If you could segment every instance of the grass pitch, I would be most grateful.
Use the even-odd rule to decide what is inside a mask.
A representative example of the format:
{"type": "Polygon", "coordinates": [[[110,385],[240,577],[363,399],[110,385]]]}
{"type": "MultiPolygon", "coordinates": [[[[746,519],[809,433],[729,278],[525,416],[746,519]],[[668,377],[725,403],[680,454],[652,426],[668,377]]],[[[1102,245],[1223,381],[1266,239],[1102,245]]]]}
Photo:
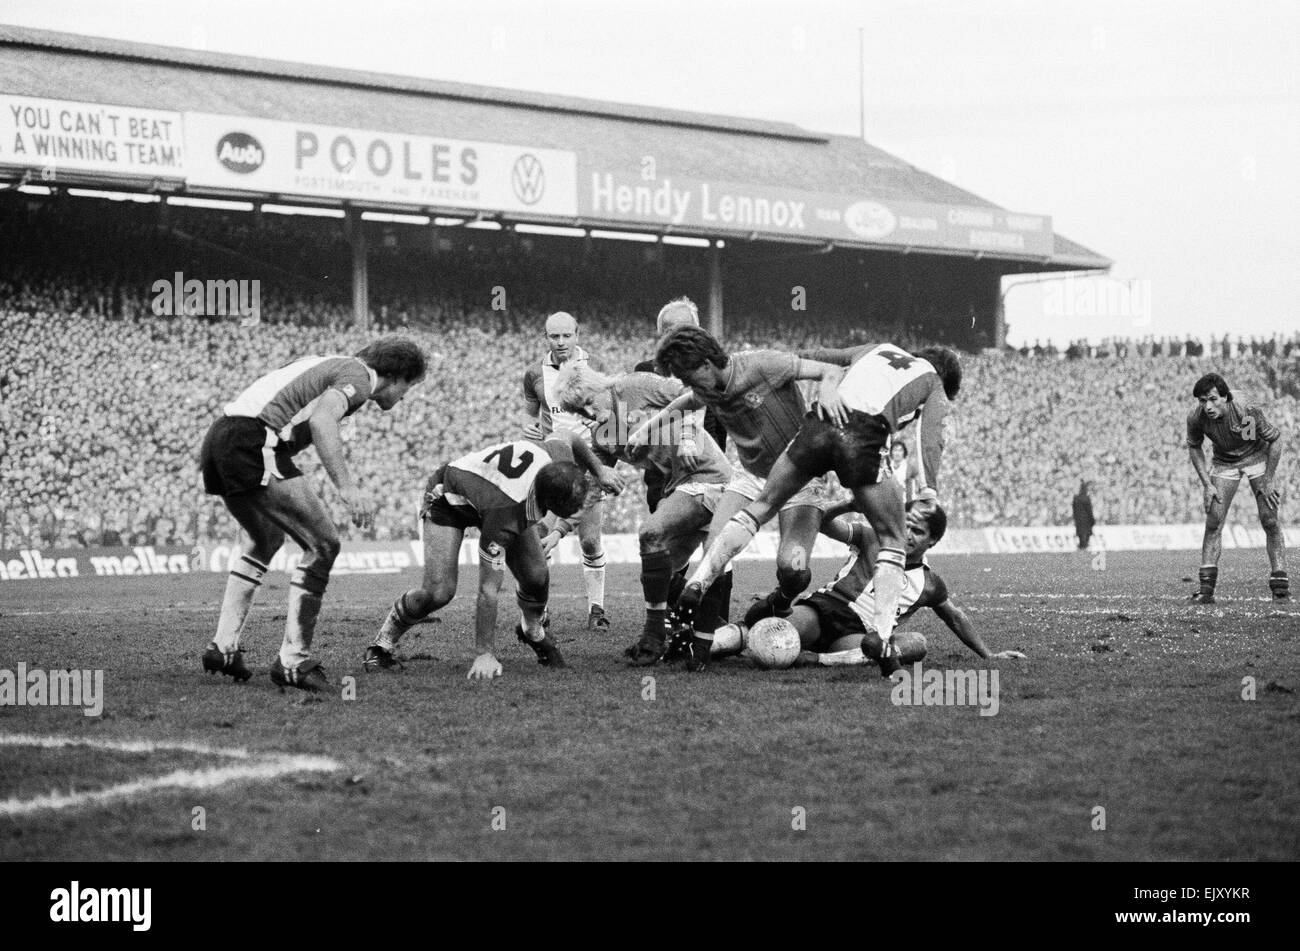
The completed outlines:
{"type": "MultiPolygon", "coordinates": [[[[1085,554],[931,558],[992,649],[1023,649],[1028,662],[1001,661],[999,714],[981,717],[976,707],[896,707],[874,668],[765,672],[731,659],[699,677],[675,668],[630,669],[618,655],[638,634],[641,615],[636,566],[610,568],[607,601],[615,626],[609,638],[586,632],[579,569],[561,568],[552,580],[554,627],[571,669],[547,672],[509,634],[513,605],[501,611],[503,679],[488,687],[465,681],[472,650],[473,570],[437,623],[417,627],[402,644],[407,670],[396,675],[364,675],[361,655],[390,602],[416,575],[336,578],[327,596],[316,647],[332,680],[355,677],[357,698],[314,701],[275,689],[265,674],[283,633],[284,577],[265,586],[245,636],[256,676],[244,686],[200,674],[199,654],[214,628],[223,575],[23,582],[0,587],[0,668],[104,669],[105,707],[97,719],[70,707],[0,707],[0,735],[64,736],[331,757],[341,769],[181,788],[149,786],[147,781],[170,773],[217,768],[223,757],[170,748],[149,752],[0,746],[0,858],[9,860],[686,859],[1105,859],[1292,860],[1300,856],[1300,695],[1300,606],[1269,603],[1263,552],[1228,552],[1216,607],[1187,604],[1195,558],[1186,553],[1108,553],[1104,572],[1085,554]],[[3,804],[54,792],[97,790],[141,779],[148,790],[110,802],[4,816],[3,804]],[[1254,699],[1243,699],[1243,678],[1253,678],[1254,699]]],[[[909,624],[930,637],[929,667],[972,668],[980,663],[925,610],[909,624]]],[[[733,616],[772,582],[772,566],[748,561],[739,568],[733,616]]],[[[813,575],[820,584],[836,566],[818,562],[813,575]]]]}

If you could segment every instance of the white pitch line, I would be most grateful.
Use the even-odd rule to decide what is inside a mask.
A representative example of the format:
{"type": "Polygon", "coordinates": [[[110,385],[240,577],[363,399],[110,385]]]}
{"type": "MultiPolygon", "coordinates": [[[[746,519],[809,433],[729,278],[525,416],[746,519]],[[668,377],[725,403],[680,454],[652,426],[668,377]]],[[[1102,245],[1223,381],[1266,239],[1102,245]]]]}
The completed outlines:
{"type": "Polygon", "coordinates": [[[129,782],[90,792],[51,793],[26,799],[10,798],[0,802],[0,817],[27,815],[45,809],[56,810],[103,803],[166,788],[179,789],[210,789],[233,781],[270,779],[290,772],[330,772],[341,768],[339,763],[327,757],[293,754],[255,754],[243,749],[221,749],[195,743],[157,743],[150,741],[117,741],[82,738],[0,734],[0,746],[54,748],[77,746],[124,752],[145,752],[170,751],[219,756],[252,762],[200,770],[177,770],[161,776],[129,782]]]}
{"type": "MultiPolygon", "coordinates": [[[[45,748],[60,748],[72,746],[85,746],[97,749],[121,752],[148,753],[163,751],[188,752],[203,755],[222,756],[239,759],[248,759],[255,755],[244,749],[238,748],[217,748],[202,743],[182,742],[158,742],[147,740],[113,740],[84,737],[44,736],[29,734],[0,734],[0,746],[31,746],[45,748]]],[[[278,757],[285,754],[264,754],[278,757]]]]}

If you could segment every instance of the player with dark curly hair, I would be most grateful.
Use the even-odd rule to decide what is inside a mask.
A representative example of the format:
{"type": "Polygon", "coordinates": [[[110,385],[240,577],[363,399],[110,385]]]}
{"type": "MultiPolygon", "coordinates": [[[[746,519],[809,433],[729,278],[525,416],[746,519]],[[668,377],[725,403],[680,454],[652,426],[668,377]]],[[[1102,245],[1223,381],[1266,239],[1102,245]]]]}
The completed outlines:
{"type": "MultiPolygon", "coordinates": [[[[662,371],[678,378],[690,388],[629,437],[629,446],[643,445],[649,434],[680,415],[706,407],[720,421],[736,448],[739,461],[712,516],[708,542],[713,542],[739,508],[759,497],[772,466],[805,422],[805,400],[798,383],[802,380],[817,381],[818,411],[838,422],[844,418],[836,387],[844,374],[843,366],[793,353],[762,349],[728,355],[708,332],[695,325],[681,325],[661,336],[655,358],[662,371]]],[[[780,537],[776,565],[778,586],[793,598],[806,588],[811,578],[807,562],[820,525],[821,486],[811,486],[801,493],[792,493],[779,512],[780,537]]],[[[723,572],[724,564],[710,578],[701,609],[692,616],[688,670],[703,669],[708,659],[707,643],[721,621],[725,584],[714,583],[723,572]]],[[[633,661],[648,664],[658,662],[662,645],[645,640],[633,661]]]]}
{"type": "MultiPolygon", "coordinates": [[[[716,575],[753,540],[759,528],[774,516],[814,478],[832,470],[853,496],[856,510],[865,516],[881,542],[874,573],[876,619],[863,647],[887,675],[899,666],[891,639],[896,617],[896,606],[904,584],[904,502],[899,486],[889,475],[887,456],[890,437],[909,422],[915,424],[920,453],[921,498],[934,498],[944,439],[942,427],[962,381],[960,358],[950,348],[930,347],[914,355],[890,344],[855,349],[853,361],[838,387],[837,396],[848,417],[843,426],[811,414],[772,466],[763,492],[730,519],[688,582],[677,605],[678,613],[690,617],[716,575]]],[[[697,350],[706,360],[714,358],[707,345],[697,350]]]]}
{"type": "Polygon", "coordinates": [[[1289,582],[1285,564],[1285,544],[1279,516],[1280,494],[1273,481],[1281,453],[1281,429],[1267,420],[1258,405],[1236,401],[1225,380],[1217,373],[1208,373],[1195,382],[1192,393],[1199,403],[1187,415],[1187,445],[1193,467],[1204,488],[1204,506],[1206,517],[1198,590],[1190,598],[1201,604],[1214,603],[1219,559],[1222,547],[1221,530],[1242,477],[1246,478],[1254,495],[1260,524],[1264,531],[1271,572],[1268,582],[1273,599],[1282,603],[1290,599],[1289,582]],[[1213,448],[1211,463],[1207,470],[1202,443],[1208,438],[1213,448]]]}
{"type": "Polygon", "coordinates": [[[426,356],[415,343],[403,337],[384,337],[351,356],[306,356],[259,378],[223,408],[223,415],[212,424],[201,447],[200,461],[206,493],[219,496],[253,543],[229,574],[215,637],[201,656],[204,670],[246,682],[251,676],[240,646],[240,636],[257,590],[270,563],[288,535],[301,546],[304,555],[291,575],[286,630],[280,652],[269,673],[274,684],[316,692],[329,686],[322,668],[310,655],[316,620],[340,542],[332,517],[292,460],[295,454],[312,444],[356,525],[364,527],[372,517],[349,473],[339,433],[340,420],[354,414],[369,400],[390,411],[427,372],[426,356]]]}

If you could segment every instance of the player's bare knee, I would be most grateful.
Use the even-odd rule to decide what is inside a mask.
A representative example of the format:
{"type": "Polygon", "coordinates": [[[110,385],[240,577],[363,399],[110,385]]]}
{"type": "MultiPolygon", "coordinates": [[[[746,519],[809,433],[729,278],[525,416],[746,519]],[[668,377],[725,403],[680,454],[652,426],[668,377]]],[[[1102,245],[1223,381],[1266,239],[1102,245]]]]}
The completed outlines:
{"type": "Polygon", "coordinates": [[[1280,526],[1279,518],[1276,512],[1270,509],[1259,512],[1259,518],[1260,524],[1264,531],[1271,532],[1277,530],[1280,526]]]}
{"type": "Polygon", "coordinates": [[[639,550],[642,555],[664,552],[668,550],[667,539],[662,527],[651,523],[647,523],[642,526],[638,536],[639,550]]]}
{"type": "Polygon", "coordinates": [[[319,535],[311,541],[310,546],[313,563],[320,564],[328,570],[336,560],[341,550],[341,541],[336,533],[331,532],[319,535]]]}
{"type": "Polygon", "coordinates": [[[249,554],[255,559],[267,565],[283,546],[286,537],[282,531],[259,539],[254,539],[249,554]]]}
{"type": "Polygon", "coordinates": [[[456,583],[446,580],[441,580],[430,586],[426,586],[423,590],[431,605],[429,611],[436,610],[451,602],[455,596],[457,588],[456,583]]]}
{"type": "Polygon", "coordinates": [[[1217,537],[1221,532],[1224,521],[1222,513],[1212,512],[1207,515],[1205,525],[1206,536],[1217,537]]]}
{"type": "Polygon", "coordinates": [[[403,601],[406,610],[415,618],[422,619],[447,604],[454,593],[454,589],[448,594],[440,590],[432,590],[421,588],[407,592],[403,601]]]}

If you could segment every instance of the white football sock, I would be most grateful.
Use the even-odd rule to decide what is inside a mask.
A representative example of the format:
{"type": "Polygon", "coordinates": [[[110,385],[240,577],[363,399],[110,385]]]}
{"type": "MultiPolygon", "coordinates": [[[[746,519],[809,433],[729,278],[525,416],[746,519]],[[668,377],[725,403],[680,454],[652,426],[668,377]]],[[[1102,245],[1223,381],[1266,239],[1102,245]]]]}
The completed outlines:
{"type": "Polygon", "coordinates": [[[594,555],[583,555],[583,573],[589,609],[594,606],[599,606],[603,608],[603,604],[605,591],[606,559],[603,551],[594,555]]]}
{"type": "Polygon", "coordinates": [[[729,519],[716,540],[709,548],[698,567],[688,580],[690,584],[700,584],[703,590],[707,590],[729,565],[733,558],[746,548],[756,535],[759,527],[755,519],[742,509],[729,519]]]}
{"type": "Polygon", "coordinates": [[[257,591],[267,570],[267,566],[247,555],[243,555],[229,573],[214,641],[218,649],[228,654],[239,648],[240,637],[257,591]]]}
{"type": "Polygon", "coordinates": [[[896,620],[897,608],[905,583],[904,564],[904,552],[894,548],[882,548],[877,556],[873,580],[875,596],[875,629],[887,646],[891,640],[896,620]]]}

